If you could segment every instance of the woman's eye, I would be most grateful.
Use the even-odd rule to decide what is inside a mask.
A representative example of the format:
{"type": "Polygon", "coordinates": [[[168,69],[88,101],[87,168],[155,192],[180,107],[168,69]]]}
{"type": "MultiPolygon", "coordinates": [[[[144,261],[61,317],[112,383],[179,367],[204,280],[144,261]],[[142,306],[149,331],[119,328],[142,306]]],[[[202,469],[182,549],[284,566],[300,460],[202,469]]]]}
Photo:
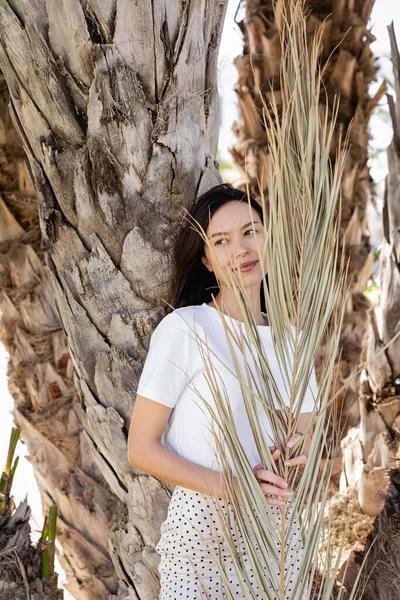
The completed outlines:
{"type": "MultiPolygon", "coordinates": [[[[253,235],[257,233],[257,231],[255,228],[251,228],[247,230],[246,230],[244,234],[245,235],[249,234],[253,235]]],[[[223,245],[227,240],[223,238],[221,238],[215,242],[215,246],[219,245],[223,245]]]]}

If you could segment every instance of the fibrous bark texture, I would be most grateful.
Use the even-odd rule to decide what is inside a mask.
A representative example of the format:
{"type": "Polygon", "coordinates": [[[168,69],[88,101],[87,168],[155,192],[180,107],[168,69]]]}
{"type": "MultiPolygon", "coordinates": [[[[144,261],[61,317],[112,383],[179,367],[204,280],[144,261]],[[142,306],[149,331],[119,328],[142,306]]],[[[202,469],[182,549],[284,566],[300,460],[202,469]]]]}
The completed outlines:
{"type": "Polygon", "coordinates": [[[356,562],[359,566],[363,564],[361,575],[358,585],[362,600],[398,600],[400,593],[400,538],[399,534],[400,528],[400,468],[390,470],[390,482],[382,511],[376,518],[372,530],[367,538],[364,551],[356,553],[356,562]]]}
{"type": "MultiPolygon", "coordinates": [[[[360,363],[366,365],[361,378],[359,403],[361,418],[359,427],[352,429],[342,443],[344,452],[345,474],[347,482],[358,487],[360,504],[364,510],[370,514],[375,515],[381,510],[384,495],[382,491],[387,487],[387,472],[398,464],[400,437],[400,337],[391,343],[383,353],[381,348],[388,343],[400,329],[400,195],[398,183],[400,168],[400,101],[394,102],[392,97],[388,95],[394,135],[387,152],[389,173],[387,177],[382,215],[384,239],[380,250],[381,315],[378,319],[373,309],[368,311],[368,332],[360,363]]],[[[400,99],[400,57],[392,25],[389,29],[396,92],[396,96],[400,99]]]]}
{"type": "Polygon", "coordinates": [[[125,508],[113,523],[109,547],[121,584],[117,598],[154,600],[158,594],[157,557],[155,548],[171,493],[170,486],[130,467],[127,457],[126,437],[136,389],[152,330],[165,313],[173,272],[172,249],[187,207],[197,194],[220,181],[215,160],[219,126],[218,95],[216,85],[216,61],[226,2],[219,0],[154,0],[148,3],[129,0],[28,0],[10,2],[0,1],[0,66],[10,91],[10,111],[25,148],[38,199],[41,229],[47,249],[47,263],[75,371],[74,379],[82,404],[79,417],[84,426],[86,439],[109,486],[125,508]]]}
{"type": "MultiPolygon", "coordinates": [[[[376,77],[375,59],[370,49],[371,42],[375,39],[367,27],[374,0],[358,0],[350,3],[328,0],[308,0],[303,4],[308,12],[308,31],[311,44],[312,36],[321,34],[320,64],[323,69],[323,87],[320,99],[321,108],[327,104],[332,109],[336,94],[340,98],[336,129],[329,157],[334,163],[350,125],[349,141],[350,147],[341,184],[342,205],[341,210],[341,246],[345,245],[349,261],[348,280],[351,290],[342,327],[337,377],[331,395],[346,383],[347,389],[338,396],[337,406],[343,409],[342,425],[346,428],[359,422],[358,394],[360,377],[355,375],[359,365],[363,342],[367,333],[367,313],[370,303],[363,293],[371,275],[373,264],[373,253],[370,247],[367,219],[367,205],[373,194],[372,182],[367,164],[369,135],[368,122],[373,110],[386,91],[382,85],[373,99],[369,96],[368,86],[376,77]]],[[[279,34],[285,0],[246,0],[245,18],[239,24],[244,36],[244,51],[235,61],[239,75],[236,89],[241,117],[241,122],[233,125],[239,141],[231,150],[234,161],[255,195],[259,194],[261,182],[268,203],[267,177],[269,154],[263,114],[268,108],[269,99],[273,93],[279,107],[281,93],[280,66],[281,48],[279,34]]],[[[320,348],[316,364],[317,379],[319,380],[325,349],[324,343],[320,348]]],[[[339,463],[335,469],[337,483],[341,467],[339,463]]]]}
{"type": "Polygon", "coordinates": [[[118,581],[109,553],[108,541],[112,516],[118,509],[118,500],[111,492],[93,459],[79,419],[80,404],[72,378],[73,367],[68,351],[66,337],[61,325],[47,268],[44,263],[44,249],[41,237],[36,197],[25,166],[26,158],[20,141],[11,122],[8,109],[8,93],[3,80],[0,90],[0,122],[1,126],[0,155],[0,337],[10,356],[8,363],[8,388],[15,401],[14,417],[28,449],[41,495],[44,514],[53,503],[58,507],[57,536],[63,550],[59,559],[67,575],[69,591],[79,598],[106,598],[117,589],[118,581]]]}

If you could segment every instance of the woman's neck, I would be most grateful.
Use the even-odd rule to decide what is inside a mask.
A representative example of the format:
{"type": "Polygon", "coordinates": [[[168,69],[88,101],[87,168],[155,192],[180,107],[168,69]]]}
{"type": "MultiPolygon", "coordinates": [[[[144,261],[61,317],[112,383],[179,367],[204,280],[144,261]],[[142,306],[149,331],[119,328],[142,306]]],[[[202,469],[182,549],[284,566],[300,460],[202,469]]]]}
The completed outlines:
{"type": "MultiPolygon", "coordinates": [[[[220,311],[237,320],[242,321],[242,316],[235,297],[234,297],[228,292],[224,293],[220,291],[214,299],[209,304],[209,305],[219,309],[220,311]]],[[[259,293],[255,296],[248,295],[247,298],[248,302],[257,325],[266,325],[267,323],[266,319],[262,316],[260,297],[259,293]]]]}

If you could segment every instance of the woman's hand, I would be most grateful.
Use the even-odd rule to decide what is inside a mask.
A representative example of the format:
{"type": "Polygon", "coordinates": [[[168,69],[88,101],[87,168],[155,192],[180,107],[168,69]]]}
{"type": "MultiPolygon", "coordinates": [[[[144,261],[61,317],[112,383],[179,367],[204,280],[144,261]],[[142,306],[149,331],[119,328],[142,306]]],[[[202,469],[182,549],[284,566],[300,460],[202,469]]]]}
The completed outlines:
{"type": "MultiPolygon", "coordinates": [[[[299,472],[303,471],[308,458],[306,453],[303,450],[303,454],[296,456],[292,456],[288,459],[284,461],[284,465],[290,467],[294,466],[299,468],[299,472]]],[[[303,433],[299,432],[295,432],[289,439],[286,446],[288,448],[293,448],[303,439],[303,433]]],[[[308,428],[309,421],[313,413],[301,413],[299,417],[298,424],[302,428],[308,428]]],[[[280,419],[283,427],[287,427],[287,421],[289,410],[286,406],[286,413],[285,417],[280,409],[276,411],[277,415],[280,419]]],[[[308,435],[304,448],[307,453],[310,443],[309,436],[308,435]]],[[[280,447],[284,446],[281,442],[280,447]]]]}
{"type": "MultiPolygon", "coordinates": [[[[293,495],[293,492],[287,490],[288,484],[284,479],[273,473],[263,468],[263,464],[258,464],[253,469],[260,486],[267,498],[269,505],[280,506],[285,505],[287,498],[293,495]]],[[[299,467],[299,471],[303,471],[307,460],[307,455],[304,453],[284,461],[285,466],[293,467],[299,467]]],[[[287,441],[287,448],[293,448],[298,444],[304,435],[297,432],[287,441]]],[[[275,446],[271,446],[270,451],[274,460],[278,460],[282,452],[275,446]]]]}
{"type": "MultiPolygon", "coordinates": [[[[260,486],[266,497],[269,504],[273,506],[282,506],[286,504],[286,499],[292,496],[293,492],[287,490],[288,484],[284,479],[272,472],[265,469],[262,464],[258,464],[252,469],[260,486]]],[[[274,446],[270,448],[273,460],[278,460],[281,451],[274,446]]]]}
{"type": "MultiPolygon", "coordinates": [[[[303,471],[308,458],[304,453],[297,456],[290,457],[290,458],[284,461],[284,465],[290,467],[294,466],[298,466],[300,471],[303,471]]],[[[287,447],[292,448],[298,444],[301,440],[304,434],[301,433],[297,432],[288,440],[287,447]]]]}

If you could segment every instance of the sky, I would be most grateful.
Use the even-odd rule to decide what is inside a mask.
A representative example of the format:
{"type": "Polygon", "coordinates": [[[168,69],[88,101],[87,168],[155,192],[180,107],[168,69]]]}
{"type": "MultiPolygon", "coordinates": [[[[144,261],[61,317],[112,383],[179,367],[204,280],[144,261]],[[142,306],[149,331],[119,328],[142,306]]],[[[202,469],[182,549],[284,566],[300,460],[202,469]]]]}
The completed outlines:
{"type": "MultiPolygon", "coordinates": [[[[233,60],[242,50],[242,37],[238,28],[234,21],[234,15],[238,5],[238,0],[229,0],[228,8],[222,37],[218,67],[218,78],[221,101],[221,126],[219,146],[222,157],[229,158],[228,148],[235,143],[235,138],[231,131],[232,122],[238,118],[237,105],[233,88],[237,78],[233,60]]],[[[376,90],[384,76],[393,79],[389,56],[389,41],[387,27],[393,19],[400,44],[400,4],[395,0],[377,0],[371,18],[372,31],[378,40],[371,45],[381,64],[381,72],[378,76],[378,83],[373,85],[376,90]]],[[[17,448],[17,454],[21,457],[16,475],[13,490],[16,501],[21,501],[26,493],[33,512],[32,525],[34,532],[34,539],[37,539],[39,530],[42,526],[43,521],[41,513],[39,494],[33,477],[31,465],[25,457],[25,446],[20,443],[17,448]]],[[[7,355],[0,343],[0,468],[5,464],[9,435],[12,425],[12,398],[8,395],[6,377],[7,355]]],[[[391,126],[387,124],[378,115],[371,118],[371,133],[373,137],[371,144],[371,151],[387,147],[391,140],[392,134],[391,126]]],[[[382,193],[382,183],[386,174],[386,160],[385,153],[381,152],[378,158],[371,159],[371,173],[378,186],[378,192],[382,193]]],[[[386,98],[381,101],[381,108],[386,110],[386,98]]],[[[58,568],[61,583],[63,576],[60,568],[58,568]]],[[[72,598],[69,594],[65,593],[65,600],[72,598]]],[[[380,220],[375,218],[376,223],[380,220]]]]}

